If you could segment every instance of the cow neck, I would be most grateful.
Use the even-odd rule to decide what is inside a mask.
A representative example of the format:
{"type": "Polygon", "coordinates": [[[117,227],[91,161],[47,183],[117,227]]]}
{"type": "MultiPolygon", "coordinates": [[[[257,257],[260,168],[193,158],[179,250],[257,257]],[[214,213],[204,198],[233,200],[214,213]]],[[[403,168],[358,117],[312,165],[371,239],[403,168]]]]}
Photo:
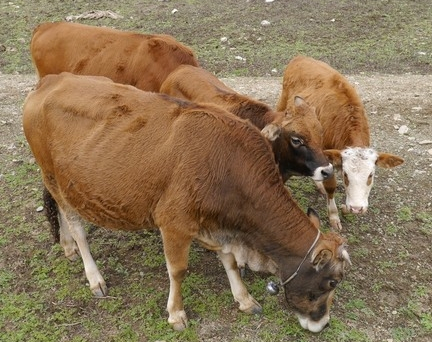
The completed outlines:
{"type": "Polygon", "coordinates": [[[290,196],[287,190],[283,189],[279,194],[277,200],[272,196],[272,200],[263,198],[260,199],[260,206],[254,208],[254,219],[257,223],[256,227],[251,235],[251,243],[256,249],[261,251],[280,265],[295,257],[298,262],[305,257],[317,237],[318,230],[312,224],[307,216],[298,206],[290,196]]]}

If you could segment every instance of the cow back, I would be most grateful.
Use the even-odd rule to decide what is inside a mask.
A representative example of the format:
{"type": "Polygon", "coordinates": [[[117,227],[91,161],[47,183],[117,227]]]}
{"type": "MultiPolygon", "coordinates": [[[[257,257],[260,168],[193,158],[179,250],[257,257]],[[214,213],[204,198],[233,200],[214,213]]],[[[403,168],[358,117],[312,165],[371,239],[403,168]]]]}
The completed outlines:
{"type": "Polygon", "coordinates": [[[181,64],[188,64],[197,66],[198,62],[194,53],[191,49],[177,41],[169,35],[145,34],[117,30],[109,28],[62,22],[40,24],[34,31],[31,43],[32,60],[39,76],[42,77],[48,74],[57,74],[65,71],[82,75],[106,76],[116,82],[135,86],[140,89],[148,91],[159,91],[160,86],[171,71],[181,64]]]}
{"type": "Polygon", "coordinates": [[[181,65],[169,75],[160,88],[160,92],[173,96],[186,99],[194,102],[213,103],[241,118],[250,120],[254,125],[261,129],[267,124],[277,119],[282,120],[285,114],[274,112],[268,105],[244,95],[238,93],[226,85],[214,75],[210,72],[202,68],[189,65],[181,65]]]}
{"type": "Polygon", "coordinates": [[[361,100],[354,88],[345,77],[327,64],[309,57],[297,56],[288,63],[284,73],[282,93],[277,106],[277,110],[284,110],[292,104],[292,99],[296,96],[301,96],[312,106],[316,107],[316,112],[323,129],[323,149],[343,149],[348,146],[358,146],[365,147],[370,145],[370,133],[368,119],[361,100]]]}
{"type": "MultiPolygon", "coordinates": [[[[80,210],[80,214],[88,220],[102,226],[120,229],[139,229],[151,222],[156,204],[164,195],[182,199],[181,205],[195,207],[197,201],[205,207],[221,207],[228,203],[232,177],[226,177],[227,171],[239,176],[245,173],[245,165],[256,163],[249,151],[254,150],[255,154],[264,155],[265,169],[275,181],[279,180],[269,145],[254,126],[217,107],[206,105],[199,105],[160,94],[143,92],[133,87],[114,83],[103,77],[85,77],[62,73],[58,75],[48,75],[41,80],[36,91],[32,92],[25,101],[23,122],[25,133],[37,161],[43,171],[44,183],[57,202],[67,201],[80,210]]],[[[249,190],[254,191],[254,186],[245,181],[249,190]]],[[[261,169],[258,173],[262,178],[265,172],[261,169]]]]}

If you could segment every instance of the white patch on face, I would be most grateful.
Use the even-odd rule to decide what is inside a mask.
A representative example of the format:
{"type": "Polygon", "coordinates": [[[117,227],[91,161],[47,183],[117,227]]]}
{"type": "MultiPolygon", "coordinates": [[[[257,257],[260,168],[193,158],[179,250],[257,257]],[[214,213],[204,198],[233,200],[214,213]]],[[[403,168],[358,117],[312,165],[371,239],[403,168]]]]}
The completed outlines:
{"type": "Polygon", "coordinates": [[[368,197],[373,184],[375,169],[375,164],[379,154],[374,150],[370,148],[363,148],[357,147],[355,148],[348,148],[342,151],[342,169],[343,177],[348,179],[348,186],[344,180],[346,196],[346,210],[357,214],[366,212],[368,205],[368,197]]]}
{"type": "Polygon", "coordinates": [[[315,181],[323,181],[323,180],[328,178],[327,174],[328,175],[331,174],[334,172],[333,167],[333,165],[329,163],[327,166],[323,167],[319,167],[315,170],[313,175],[312,178],[315,181]]]}
{"type": "Polygon", "coordinates": [[[330,318],[328,314],[324,315],[322,319],[318,321],[314,321],[307,317],[299,314],[297,314],[297,317],[302,328],[310,331],[316,333],[321,331],[328,323],[330,318]]]}

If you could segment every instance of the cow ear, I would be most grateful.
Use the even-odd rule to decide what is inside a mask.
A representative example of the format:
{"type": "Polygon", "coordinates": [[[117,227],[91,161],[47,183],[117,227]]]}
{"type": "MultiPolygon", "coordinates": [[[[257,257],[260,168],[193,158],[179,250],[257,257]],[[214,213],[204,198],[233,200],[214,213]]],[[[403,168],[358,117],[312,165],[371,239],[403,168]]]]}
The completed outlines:
{"type": "Polygon", "coordinates": [[[330,250],[326,249],[322,249],[317,254],[313,253],[315,254],[312,256],[313,260],[312,263],[314,267],[316,270],[317,271],[321,270],[332,258],[333,254],[330,250]]]}
{"type": "Polygon", "coordinates": [[[294,108],[292,115],[296,116],[297,115],[305,115],[306,112],[309,107],[309,106],[305,100],[301,97],[299,96],[295,96],[294,99],[294,108]]]}
{"type": "Polygon", "coordinates": [[[339,150],[334,149],[330,149],[328,150],[324,150],[323,152],[329,160],[333,165],[333,166],[337,168],[341,168],[342,166],[342,160],[341,151],[339,150]]]}
{"type": "Polygon", "coordinates": [[[308,207],[307,214],[312,224],[319,230],[320,228],[320,221],[319,217],[317,213],[314,209],[308,207]]]}
{"type": "Polygon", "coordinates": [[[267,124],[261,131],[261,134],[266,138],[271,141],[275,141],[280,136],[281,132],[281,127],[278,125],[274,123],[269,123],[271,124],[267,124]]]}
{"type": "Polygon", "coordinates": [[[396,166],[401,165],[404,161],[405,160],[395,155],[390,154],[386,153],[379,153],[376,161],[376,165],[383,168],[392,168],[396,166]]]}
{"type": "Polygon", "coordinates": [[[299,96],[295,96],[294,99],[294,104],[296,107],[300,107],[301,106],[306,105],[306,104],[305,100],[301,97],[299,96]]]}

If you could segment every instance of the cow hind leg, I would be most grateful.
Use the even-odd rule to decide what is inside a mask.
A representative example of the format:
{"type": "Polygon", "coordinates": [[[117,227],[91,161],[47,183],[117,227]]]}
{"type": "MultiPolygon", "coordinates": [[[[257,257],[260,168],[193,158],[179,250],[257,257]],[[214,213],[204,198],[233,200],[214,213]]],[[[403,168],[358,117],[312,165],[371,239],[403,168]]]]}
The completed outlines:
{"type": "Polygon", "coordinates": [[[228,279],[230,283],[232,293],[234,298],[239,304],[239,309],[244,312],[248,314],[259,314],[262,312],[262,308],[258,302],[249,294],[244,284],[241,279],[240,273],[234,256],[232,253],[224,253],[218,250],[218,255],[224,267],[227,274],[228,279]]]}
{"type": "Polygon", "coordinates": [[[65,251],[65,255],[70,259],[75,259],[77,255],[81,255],[84,265],[85,273],[90,285],[90,289],[95,296],[100,297],[106,296],[109,293],[105,282],[90,252],[89,246],[86,237],[86,233],[80,217],[74,212],[70,210],[64,210],[60,208],[59,210],[61,222],[60,233],[60,242],[65,251]]]}
{"type": "Polygon", "coordinates": [[[186,312],[184,310],[181,290],[181,286],[187,272],[189,252],[193,237],[185,235],[180,235],[175,232],[184,230],[179,228],[179,229],[175,231],[161,228],[161,232],[167,268],[169,276],[170,285],[169,294],[167,305],[167,309],[169,316],[168,321],[172,326],[174,330],[180,331],[185,329],[188,325],[186,312]]]}
{"type": "Polygon", "coordinates": [[[60,210],[60,244],[63,248],[66,257],[71,261],[77,260],[80,256],[78,247],[70,232],[69,227],[69,223],[64,214],[60,210]]]}

